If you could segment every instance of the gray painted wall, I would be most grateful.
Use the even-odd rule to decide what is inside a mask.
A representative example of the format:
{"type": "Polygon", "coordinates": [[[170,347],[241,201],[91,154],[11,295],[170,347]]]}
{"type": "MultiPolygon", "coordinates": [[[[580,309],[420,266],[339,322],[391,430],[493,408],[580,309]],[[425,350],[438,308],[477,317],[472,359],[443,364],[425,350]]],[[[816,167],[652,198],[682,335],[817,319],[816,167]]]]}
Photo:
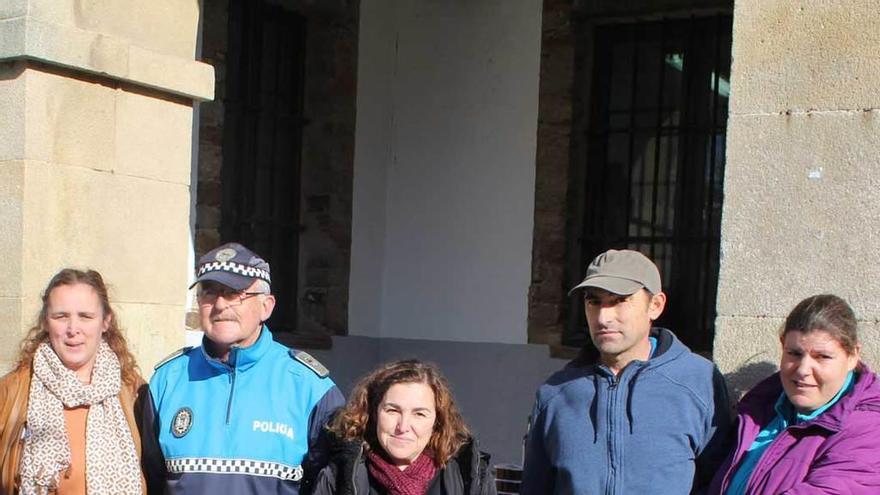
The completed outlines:
{"type": "Polygon", "coordinates": [[[492,463],[520,462],[522,439],[537,387],[552,373],[561,368],[567,361],[549,357],[549,347],[541,345],[496,344],[402,339],[384,339],[350,336],[334,338],[332,350],[309,351],[331,370],[331,376],[346,396],[359,377],[380,363],[396,359],[417,358],[435,363],[441,368],[452,386],[456,401],[467,421],[479,440],[482,449],[492,454],[492,463]]]}

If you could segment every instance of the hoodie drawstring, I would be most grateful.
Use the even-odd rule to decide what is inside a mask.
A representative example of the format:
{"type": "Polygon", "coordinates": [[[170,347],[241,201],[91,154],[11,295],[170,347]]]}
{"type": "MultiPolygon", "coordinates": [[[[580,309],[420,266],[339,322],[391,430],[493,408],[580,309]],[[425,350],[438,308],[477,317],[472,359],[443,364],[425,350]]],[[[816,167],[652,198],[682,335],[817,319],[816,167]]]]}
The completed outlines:
{"type": "Polygon", "coordinates": [[[592,375],[594,390],[592,401],[589,408],[589,416],[593,426],[593,435],[594,437],[593,442],[595,445],[598,441],[598,410],[599,382],[598,373],[593,373],[592,375]]]}

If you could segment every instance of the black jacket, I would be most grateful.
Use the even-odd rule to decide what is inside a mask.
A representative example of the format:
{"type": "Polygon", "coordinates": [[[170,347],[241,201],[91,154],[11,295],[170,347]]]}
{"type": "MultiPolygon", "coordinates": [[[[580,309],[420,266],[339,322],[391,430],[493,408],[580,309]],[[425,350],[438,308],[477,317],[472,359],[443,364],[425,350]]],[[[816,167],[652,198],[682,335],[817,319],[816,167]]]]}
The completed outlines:
{"type": "MultiPolygon", "coordinates": [[[[368,473],[363,444],[353,443],[343,443],[332,447],[330,463],[319,473],[311,495],[384,495],[384,489],[376,485],[368,473]]],[[[489,455],[478,451],[475,441],[471,440],[463,446],[444,468],[439,470],[429,485],[426,495],[496,495],[494,477],[489,466],[489,455]]]]}

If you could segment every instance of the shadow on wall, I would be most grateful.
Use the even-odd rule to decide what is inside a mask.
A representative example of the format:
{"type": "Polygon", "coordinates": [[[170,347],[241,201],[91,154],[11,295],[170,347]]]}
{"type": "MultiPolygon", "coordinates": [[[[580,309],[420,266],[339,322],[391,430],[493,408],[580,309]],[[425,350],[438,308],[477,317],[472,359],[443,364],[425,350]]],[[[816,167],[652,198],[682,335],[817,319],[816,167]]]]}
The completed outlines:
{"type": "Polygon", "coordinates": [[[749,363],[741,367],[735,371],[724,375],[728,385],[731,399],[735,403],[756,384],[767,377],[778,371],[777,366],[765,361],[749,363]]]}

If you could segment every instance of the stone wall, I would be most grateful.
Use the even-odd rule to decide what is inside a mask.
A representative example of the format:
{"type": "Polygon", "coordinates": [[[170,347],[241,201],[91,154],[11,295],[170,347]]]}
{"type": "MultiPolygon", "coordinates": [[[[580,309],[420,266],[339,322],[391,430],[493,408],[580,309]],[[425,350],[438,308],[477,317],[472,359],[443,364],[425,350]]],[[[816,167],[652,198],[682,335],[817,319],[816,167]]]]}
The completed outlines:
{"type": "Polygon", "coordinates": [[[574,107],[575,34],[573,26],[572,0],[545,0],[543,8],[538,128],[537,133],[535,208],[532,259],[532,278],[529,290],[528,333],[530,343],[559,344],[565,320],[566,244],[566,226],[572,123],[574,107]]]}
{"type": "Polygon", "coordinates": [[[133,4],[123,0],[89,3],[61,0],[8,0],[0,8],[0,150],[0,245],[5,259],[0,270],[0,369],[6,370],[15,357],[19,340],[38,312],[41,291],[52,275],[66,266],[97,268],[110,286],[111,298],[135,355],[145,369],[183,342],[183,316],[189,243],[188,220],[193,101],[212,98],[212,68],[193,61],[199,11],[197,2],[170,0],[133,4]]]}
{"type": "MultiPolygon", "coordinates": [[[[313,335],[312,345],[330,341],[319,337],[329,334],[345,334],[347,330],[349,262],[351,237],[351,189],[353,163],[357,44],[358,1],[317,2],[302,0],[271,1],[306,18],[306,45],[304,106],[305,118],[302,139],[301,168],[298,304],[298,333],[313,335]]],[[[221,210],[221,187],[220,174],[222,163],[228,17],[228,0],[207,0],[205,4],[202,57],[215,67],[217,94],[215,101],[201,106],[196,232],[196,256],[220,243],[221,210]]]]}
{"type": "Polygon", "coordinates": [[[880,96],[876,90],[880,77],[880,33],[871,28],[880,18],[875,1],[843,0],[834,3],[817,0],[737,0],[735,9],[728,151],[722,231],[722,256],[714,357],[724,373],[735,373],[741,387],[746,387],[779,363],[778,331],[787,313],[803,298],[813,294],[831,292],[850,300],[860,320],[865,359],[875,368],[880,366],[880,264],[876,261],[880,245],[880,203],[877,198],[880,179],[880,96]]]}

